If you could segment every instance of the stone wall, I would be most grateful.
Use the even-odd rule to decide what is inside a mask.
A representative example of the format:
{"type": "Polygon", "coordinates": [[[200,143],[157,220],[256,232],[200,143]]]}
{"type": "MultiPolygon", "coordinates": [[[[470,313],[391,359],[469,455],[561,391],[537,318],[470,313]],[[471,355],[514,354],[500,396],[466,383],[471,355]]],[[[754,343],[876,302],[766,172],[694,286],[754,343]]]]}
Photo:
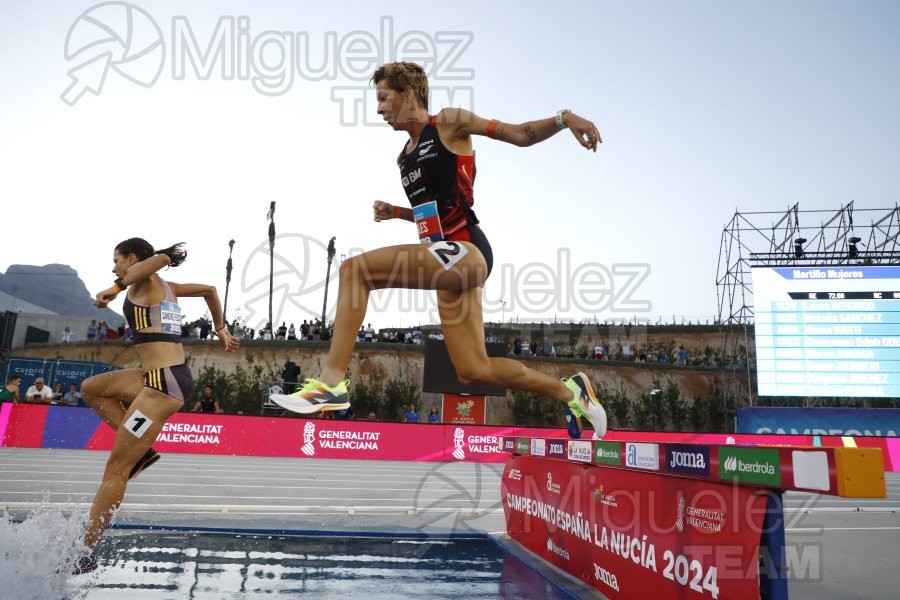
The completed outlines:
{"type": "MultiPolygon", "coordinates": [[[[631,399],[648,392],[654,379],[665,385],[669,378],[675,381],[685,398],[709,396],[713,385],[730,386],[744,396],[750,384],[747,372],[698,367],[682,367],[661,364],[534,357],[518,358],[525,365],[560,379],[582,370],[593,380],[615,390],[622,386],[631,399]]],[[[230,373],[240,364],[246,364],[248,357],[268,371],[280,374],[285,361],[290,360],[299,365],[302,377],[317,376],[324,366],[328,347],[327,342],[283,342],[242,340],[242,349],[235,353],[225,352],[216,342],[186,341],[183,346],[195,377],[205,365],[230,373]]],[[[389,378],[409,378],[421,385],[424,366],[424,347],[407,344],[357,343],[350,365],[351,378],[381,367],[389,378]]],[[[140,366],[136,352],[129,344],[111,341],[103,342],[29,346],[15,350],[14,355],[39,358],[98,361],[126,368],[136,368],[140,366]]],[[[491,396],[488,400],[487,417],[490,424],[509,424],[511,420],[506,398],[491,396]]],[[[423,393],[419,405],[423,413],[433,404],[440,406],[440,394],[423,393]]]]}

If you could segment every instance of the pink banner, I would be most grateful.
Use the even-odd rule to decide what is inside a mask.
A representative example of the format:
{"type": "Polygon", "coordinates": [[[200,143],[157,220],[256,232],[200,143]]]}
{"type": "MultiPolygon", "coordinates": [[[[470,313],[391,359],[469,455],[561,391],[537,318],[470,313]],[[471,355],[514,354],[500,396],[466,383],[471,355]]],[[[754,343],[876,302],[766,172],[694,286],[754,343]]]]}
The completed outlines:
{"type": "MultiPolygon", "coordinates": [[[[508,426],[407,424],[378,422],[177,413],[170,418],[154,446],[162,452],[205,454],[230,454],[248,456],[281,456],[391,460],[429,461],[504,462],[509,453],[496,450],[501,438],[507,436],[569,440],[566,430],[553,428],[524,428],[508,426]]],[[[111,450],[115,432],[100,421],[91,409],[77,407],[2,403],[0,430],[5,423],[5,434],[0,439],[0,445],[27,448],[59,448],[111,450]]],[[[610,441],[681,443],[729,445],[813,446],[813,439],[809,436],[610,431],[603,440],[610,441]]],[[[883,448],[886,470],[900,470],[900,439],[867,437],[855,439],[860,446],[883,448]]],[[[821,446],[843,446],[845,441],[839,437],[821,437],[821,446]]]]}

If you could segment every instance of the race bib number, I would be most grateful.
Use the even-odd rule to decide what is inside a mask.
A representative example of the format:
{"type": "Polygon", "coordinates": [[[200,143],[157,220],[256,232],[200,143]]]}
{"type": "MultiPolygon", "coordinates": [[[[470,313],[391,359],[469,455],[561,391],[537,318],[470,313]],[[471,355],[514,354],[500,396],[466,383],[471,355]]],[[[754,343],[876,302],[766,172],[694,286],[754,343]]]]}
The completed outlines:
{"type": "Polygon", "coordinates": [[[443,234],[435,200],[417,206],[413,207],[413,216],[416,224],[420,242],[423,243],[431,243],[443,240],[443,234]]]}
{"type": "Polygon", "coordinates": [[[139,438],[143,436],[153,423],[151,419],[136,409],[124,424],[124,427],[132,434],[136,437],[139,438]]]}
{"type": "Polygon", "coordinates": [[[160,303],[161,327],[163,333],[180,334],[181,330],[182,315],[180,306],[176,303],[165,301],[160,303]]]}
{"type": "Polygon", "coordinates": [[[459,262],[468,252],[467,247],[459,242],[451,241],[439,241],[430,245],[428,249],[438,260],[443,268],[446,270],[451,268],[459,262]]]}

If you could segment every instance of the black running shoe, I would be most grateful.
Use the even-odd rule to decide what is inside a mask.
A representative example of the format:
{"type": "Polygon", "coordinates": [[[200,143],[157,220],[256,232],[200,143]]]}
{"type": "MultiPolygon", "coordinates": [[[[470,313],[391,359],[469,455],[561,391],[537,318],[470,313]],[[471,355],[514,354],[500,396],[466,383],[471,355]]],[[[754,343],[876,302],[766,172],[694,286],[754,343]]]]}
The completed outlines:
{"type": "Polygon", "coordinates": [[[129,480],[133,479],[149,466],[150,466],[160,459],[160,455],[151,447],[135,464],[132,469],[129,476],[129,480]]]}

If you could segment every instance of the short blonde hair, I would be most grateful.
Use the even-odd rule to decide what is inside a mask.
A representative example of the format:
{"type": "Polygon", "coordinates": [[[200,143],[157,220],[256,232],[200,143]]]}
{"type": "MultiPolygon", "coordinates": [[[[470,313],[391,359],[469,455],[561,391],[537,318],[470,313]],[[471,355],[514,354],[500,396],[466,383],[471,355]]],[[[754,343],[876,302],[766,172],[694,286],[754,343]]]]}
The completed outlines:
{"type": "Polygon", "coordinates": [[[371,79],[372,83],[377,86],[381,81],[386,81],[389,88],[398,92],[404,91],[407,86],[411,87],[420,103],[426,110],[428,109],[429,87],[427,75],[423,67],[415,63],[407,62],[395,62],[384,64],[377,68],[371,79]]]}

